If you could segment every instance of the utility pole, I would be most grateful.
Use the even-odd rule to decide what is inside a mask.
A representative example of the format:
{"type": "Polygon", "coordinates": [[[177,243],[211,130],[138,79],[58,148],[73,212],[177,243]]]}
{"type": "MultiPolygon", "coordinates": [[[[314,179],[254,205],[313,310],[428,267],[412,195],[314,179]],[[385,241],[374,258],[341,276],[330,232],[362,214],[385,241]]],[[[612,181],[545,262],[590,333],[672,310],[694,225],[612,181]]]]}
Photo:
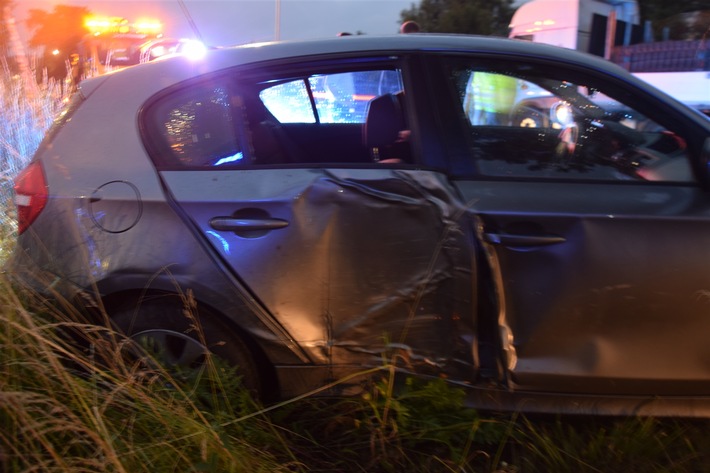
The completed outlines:
{"type": "Polygon", "coordinates": [[[275,39],[276,41],[280,40],[281,7],[281,0],[275,0],[275,39]]]}

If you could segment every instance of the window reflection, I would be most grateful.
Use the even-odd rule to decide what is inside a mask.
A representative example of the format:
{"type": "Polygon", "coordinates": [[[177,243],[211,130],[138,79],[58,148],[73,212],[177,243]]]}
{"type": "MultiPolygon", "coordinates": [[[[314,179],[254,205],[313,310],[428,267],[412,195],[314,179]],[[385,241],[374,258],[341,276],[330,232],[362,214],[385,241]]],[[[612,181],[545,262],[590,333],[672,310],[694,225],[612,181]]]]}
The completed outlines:
{"type": "Polygon", "coordinates": [[[686,148],[681,134],[667,129],[640,113],[627,103],[625,94],[616,94],[610,88],[565,80],[563,71],[556,71],[549,76],[535,74],[532,68],[519,67],[515,73],[466,67],[452,69],[451,76],[458,90],[459,107],[468,132],[471,172],[492,176],[512,177],[611,180],[650,180],[689,182],[693,180],[686,148]]]}

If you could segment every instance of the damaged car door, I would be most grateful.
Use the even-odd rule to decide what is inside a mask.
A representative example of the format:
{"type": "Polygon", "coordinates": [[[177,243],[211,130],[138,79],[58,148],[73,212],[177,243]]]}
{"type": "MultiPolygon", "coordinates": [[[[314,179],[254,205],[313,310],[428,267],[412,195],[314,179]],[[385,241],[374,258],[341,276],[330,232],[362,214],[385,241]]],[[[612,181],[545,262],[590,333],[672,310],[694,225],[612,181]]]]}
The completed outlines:
{"type": "MultiPolygon", "coordinates": [[[[387,163],[374,161],[371,146],[361,138],[368,121],[411,124],[400,94],[403,84],[401,69],[380,59],[370,66],[357,60],[351,75],[348,66],[298,65],[296,70],[277,67],[251,74],[233,73],[190,83],[160,98],[146,108],[144,121],[158,138],[153,149],[163,182],[180,210],[217,256],[313,364],[334,367],[331,376],[338,377],[338,367],[381,366],[388,356],[400,366],[418,372],[451,373],[469,380],[473,375],[473,284],[472,233],[462,226],[463,213],[456,192],[442,173],[414,164],[412,156],[387,163]],[[377,97],[385,97],[384,113],[400,113],[394,120],[371,117],[367,104],[377,97]]],[[[382,142],[374,144],[381,152],[390,145],[382,142]]]]}

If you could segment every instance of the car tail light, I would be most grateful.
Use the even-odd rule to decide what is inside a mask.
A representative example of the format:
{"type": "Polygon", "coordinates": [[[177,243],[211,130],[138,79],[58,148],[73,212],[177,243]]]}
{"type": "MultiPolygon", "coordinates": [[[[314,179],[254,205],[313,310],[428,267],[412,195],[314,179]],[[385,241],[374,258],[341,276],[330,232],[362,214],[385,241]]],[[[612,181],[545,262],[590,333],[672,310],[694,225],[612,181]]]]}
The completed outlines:
{"type": "Polygon", "coordinates": [[[19,234],[23,233],[33,222],[38,216],[44,208],[47,202],[48,196],[46,181],[42,167],[40,163],[35,161],[23,170],[15,180],[14,191],[15,189],[15,204],[17,208],[18,230],[19,234]]]}

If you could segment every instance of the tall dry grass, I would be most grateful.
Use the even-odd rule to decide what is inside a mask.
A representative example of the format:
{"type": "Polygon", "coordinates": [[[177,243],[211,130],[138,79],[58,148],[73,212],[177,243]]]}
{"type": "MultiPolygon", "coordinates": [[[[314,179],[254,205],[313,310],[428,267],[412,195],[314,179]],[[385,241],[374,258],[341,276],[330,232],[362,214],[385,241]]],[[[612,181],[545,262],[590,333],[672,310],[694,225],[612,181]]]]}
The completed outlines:
{"type": "Polygon", "coordinates": [[[292,458],[279,432],[258,413],[258,407],[241,387],[233,371],[217,362],[208,364],[209,369],[185,378],[168,371],[129,341],[109,329],[80,323],[81,315],[61,311],[29,294],[24,299],[4,281],[0,281],[0,433],[0,471],[77,472],[115,471],[119,472],[206,471],[223,472],[296,471],[292,458]]]}

